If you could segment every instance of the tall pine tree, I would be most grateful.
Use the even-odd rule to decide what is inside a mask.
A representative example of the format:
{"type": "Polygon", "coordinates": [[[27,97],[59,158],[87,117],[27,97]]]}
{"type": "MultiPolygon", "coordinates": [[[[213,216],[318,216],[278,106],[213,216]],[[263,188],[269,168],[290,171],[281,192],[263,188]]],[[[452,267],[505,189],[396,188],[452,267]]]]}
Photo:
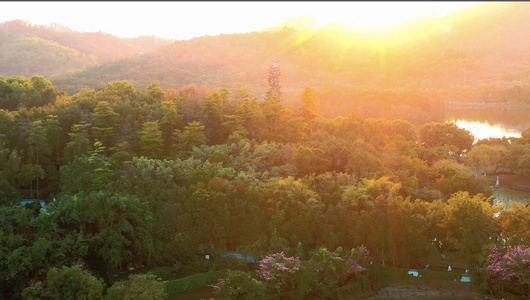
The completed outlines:
{"type": "Polygon", "coordinates": [[[279,129],[282,127],[281,124],[283,120],[282,116],[285,108],[282,105],[281,100],[282,91],[281,93],[280,79],[281,73],[277,61],[272,61],[268,71],[269,88],[266,94],[266,98],[262,105],[262,110],[265,117],[266,137],[270,142],[278,138],[279,129]]]}
{"type": "Polygon", "coordinates": [[[269,67],[268,74],[268,76],[269,88],[266,95],[267,99],[271,98],[275,98],[276,100],[281,101],[282,100],[281,96],[282,96],[280,81],[281,74],[277,61],[272,61],[269,67]]]}

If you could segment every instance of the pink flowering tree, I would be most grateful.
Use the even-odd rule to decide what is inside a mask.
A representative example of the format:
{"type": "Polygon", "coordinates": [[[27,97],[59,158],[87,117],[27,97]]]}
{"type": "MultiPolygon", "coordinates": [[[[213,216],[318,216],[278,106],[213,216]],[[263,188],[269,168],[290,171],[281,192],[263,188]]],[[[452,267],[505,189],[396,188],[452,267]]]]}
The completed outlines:
{"type": "Polygon", "coordinates": [[[505,283],[509,283],[522,291],[525,295],[529,295],[528,288],[530,284],[530,247],[524,246],[517,246],[506,249],[506,251],[500,251],[495,245],[492,249],[492,253],[488,256],[489,264],[486,269],[488,273],[493,279],[500,280],[501,284],[501,289],[504,290],[505,283]]]}
{"type": "Polygon", "coordinates": [[[259,268],[257,274],[271,290],[276,291],[277,293],[288,288],[294,289],[294,284],[296,276],[300,273],[303,267],[299,257],[286,257],[284,252],[269,255],[260,261],[259,268]]]}
{"type": "Polygon", "coordinates": [[[356,248],[352,248],[350,252],[350,257],[358,263],[362,268],[366,269],[371,259],[368,249],[363,245],[361,246],[356,248]]]}
{"type": "Polygon", "coordinates": [[[339,292],[339,288],[348,282],[356,284],[360,284],[359,280],[363,272],[366,271],[366,265],[369,260],[367,249],[363,247],[359,248],[355,248],[350,252],[345,251],[340,247],[334,251],[330,251],[325,248],[321,248],[313,252],[311,259],[307,263],[307,268],[310,273],[304,278],[310,290],[305,296],[312,298],[324,298],[331,299],[340,298],[339,292]]]}

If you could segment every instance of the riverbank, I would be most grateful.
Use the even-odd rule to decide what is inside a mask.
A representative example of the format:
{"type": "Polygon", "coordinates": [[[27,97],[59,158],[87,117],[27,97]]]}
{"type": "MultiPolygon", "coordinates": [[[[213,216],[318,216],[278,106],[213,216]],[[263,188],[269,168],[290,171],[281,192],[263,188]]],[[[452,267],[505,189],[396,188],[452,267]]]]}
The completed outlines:
{"type": "Polygon", "coordinates": [[[494,187],[494,191],[493,196],[495,197],[494,204],[501,202],[505,203],[505,208],[509,208],[509,202],[510,200],[522,203],[522,204],[526,205],[530,204],[530,178],[526,176],[512,174],[500,173],[502,174],[488,175],[487,179],[491,186],[494,187]],[[497,179],[497,175],[499,178],[499,187],[495,187],[497,179]]]}
{"type": "Polygon", "coordinates": [[[500,187],[508,188],[514,190],[530,193],[530,177],[526,176],[513,174],[509,173],[501,173],[497,174],[494,174],[486,176],[491,185],[496,185],[497,175],[499,178],[500,187]]]}
{"type": "Polygon", "coordinates": [[[447,300],[490,299],[494,299],[485,295],[478,293],[473,290],[473,286],[468,283],[456,282],[442,282],[439,289],[427,286],[403,285],[386,287],[378,291],[377,295],[364,299],[383,299],[387,300],[394,299],[426,299],[447,300]]]}
{"type": "Polygon", "coordinates": [[[524,205],[530,205],[530,193],[503,187],[499,187],[501,188],[496,188],[493,194],[494,198],[494,205],[500,202],[504,203],[506,209],[510,208],[509,204],[510,200],[521,203],[524,205]]]}

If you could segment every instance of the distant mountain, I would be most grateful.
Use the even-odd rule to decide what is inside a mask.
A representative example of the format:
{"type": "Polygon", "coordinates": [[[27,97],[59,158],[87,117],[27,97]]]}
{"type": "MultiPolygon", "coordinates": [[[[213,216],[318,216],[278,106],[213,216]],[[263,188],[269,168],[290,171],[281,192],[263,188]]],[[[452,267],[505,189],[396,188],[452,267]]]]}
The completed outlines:
{"type": "MultiPolygon", "coordinates": [[[[267,70],[272,60],[278,61],[281,72],[281,84],[287,104],[296,104],[305,86],[313,88],[319,112],[328,117],[366,108],[367,112],[383,110],[396,111],[395,107],[381,104],[408,106],[401,114],[411,113],[414,106],[435,114],[442,100],[529,102],[530,96],[530,18],[530,2],[485,2],[455,12],[443,18],[431,17],[418,18],[384,31],[355,28],[336,22],[315,30],[316,20],[310,17],[293,19],[259,32],[198,37],[190,40],[174,41],[153,49],[167,41],[149,37],[141,39],[120,39],[101,33],[82,34],[71,32],[59,26],[52,28],[32,27],[20,22],[14,22],[2,25],[13,29],[0,32],[1,46],[14,50],[0,52],[9,61],[0,60],[23,73],[35,70],[49,70],[54,66],[64,73],[48,77],[58,88],[72,95],[83,88],[100,89],[110,82],[124,80],[131,82],[138,89],[143,89],[153,81],[159,82],[164,89],[178,88],[192,84],[213,89],[226,87],[232,90],[243,88],[262,99],[267,89],[267,70]],[[82,70],[66,72],[83,66],[88,66],[82,70]],[[49,52],[54,55],[45,59],[49,52]]],[[[6,65],[0,65],[0,75],[6,74],[6,65]]]]}
{"type": "Polygon", "coordinates": [[[294,28],[298,30],[315,30],[320,26],[318,18],[311,16],[302,16],[295,18],[289,19],[288,21],[277,24],[271,27],[266,29],[265,31],[280,31],[284,29],[284,27],[289,27],[294,28]]]}
{"type": "Polygon", "coordinates": [[[282,73],[283,87],[297,89],[306,86],[320,86],[331,83],[349,86],[363,86],[385,88],[398,88],[402,87],[436,89],[444,89],[485,84],[506,84],[529,79],[530,44],[526,41],[530,33],[530,3],[483,3],[461,10],[443,18],[422,18],[410,21],[386,32],[370,31],[346,27],[342,24],[333,23],[315,31],[306,29],[315,25],[315,20],[309,17],[292,20],[278,25],[266,31],[241,34],[223,34],[215,36],[205,36],[183,41],[175,41],[151,52],[98,65],[77,73],[56,77],[53,82],[71,94],[83,87],[99,88],[109,81],[126,80],[142,88],[152,81],[159,81],[164,88],[174,88],[189,84],[205,85],[211,87],[246,88],[255,93],[263,93],[266,89],[266,72],[269,62],[274,59],[279,61],[282,73]]]}
{"type": "Polygon", "coordinates": [[[120,38],[100,32],[94,33],[80,33],[58,24],[52,24],[48,26],[34,26],[19,20],[0,23],[0,75],[5,77],[14,75],[29,77],[33,75],[49,76],[70,71],[78,70],[88,67],[122,58],[126,58],[133,54],[150,51],[170,42],[170,40],[149,36],[134,38],[120,38]]]}

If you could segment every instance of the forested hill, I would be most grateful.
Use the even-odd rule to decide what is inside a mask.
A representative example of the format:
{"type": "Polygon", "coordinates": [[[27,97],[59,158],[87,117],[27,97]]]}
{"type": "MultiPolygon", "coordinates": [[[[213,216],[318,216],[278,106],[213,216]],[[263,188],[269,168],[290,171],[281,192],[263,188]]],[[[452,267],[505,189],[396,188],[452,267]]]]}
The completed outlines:
{"type": "Polygon", "coordinates": [[[500,101],[525,101],[530,90],[527,86],[530,70],[527,62],[530,57],[530,45],[525,39],[530,33],[530,3],[482,3],[454,13],[443,18],[419,18],[385,32],[370,31],[352,28],[347,29],[339,24],[333,23],[316,31],[300,30],[294,27],[307,28],[312,20],[295,20],[274,27],[275,30],[242,34],[223,34],[215,36],[205,36],[183,41],[176,41],[149,53],[96,66],[77,73],[50,78],[55,85],[71,94],[85,87],[97,89],[103,87],[108,81],[126,80],[137,86],[145,86],[154,80],[161,83],[162,88],[176,88],[190,84],[215,88],[244,88],[261,97],[266,89],[266,70],[271,60],[277,60],[282,71],[282,81],[286,99],[298,98],[303,87],[308,86],[315,88],[315,94],[338,101],[355,90],[408,89],[421,90],[425,95],[430,92],[443,99],[463,98],[479,101],[491,95],[500,101]]]}
{"type": "Polygon", "coordinates": [[[0,76],[23,76],[30,77],[37,74],[47,76],[84,68],[126,57],[141,51],[151,51],[171,41],[152,36],[145,36],[134,38],[121,38],[108,34],[100,32],[80,33],[63,26],[56,24],[48,26],[35,26],[19,20],[0,23],[0,76]]]}
{"type": "MultiPolygon", "coordinates": [[[[324,118],[316,114],[312,88],[303,89],[302,107],[296,111],[282,105],[278,95],[276,69],[270,67],[271,96],[261,102],[244,91],[198,89],[194,86],[163,90],[157,82],[139,90],[127,81],[111,82],[98,91],[88,89],[69,97],[41,76],[0,78],[0,290],[0,299],[84,299],[124,299],[138,299],[138,288],[152,294],[154,283],[171,292],[184,281],[167,282],[147,276],[152,283],[147,287],[132,276],[125,282],[121,280],[132,267],[142,273],[161,268],[173,279],[208,271],[238,270],[236,279],[220,280],[244,291],[252,281],[264,297],[242,296],[241,299],[325,299],[358,298],[356,293],[379,289],[388,277],[385,266],[404,267],[400,282],[410,267],[421,271],[425,265],[446,267],[459,263],[470,271],[476,288],[488,293],[501,287],[528,299],[530,248],[530,207],[510,202],[510,208],[494,204],[487,176],[475,176],[480,171],[494,172],[499,164],[521,175],[530,175],[530,129],[523,131],[520,138],[475,140],[471,133],[451,123],[431,122],[417,126],[405,120],[374,119],[355,116],[324,118]],[[260,275],[267,264],[277,262],[300,261],[293,272],[280,269],[281,274],[294,279],[277,283],[260,275]],[[258,258],[258,265],[221,257],[212,249],[225,249],[258,258]],[[37,199],[47,203],[44,210],[39,203],[16,205],[24,199],[37,199]],[[517,262],[501,270],[495,257],[517,262]],[[507,281],[499,272],[523,274],[507,281]],[[364,269],[353,268],[352,256],[364,269]],[[447,253],[448,259],[440,262],[440,256],[447,253]],[[357,249],[366,255],[356,256],[357,249]]],[[[213,280],[226,275],[214,272],[213,280]]],[[[162,295],[148,299],[165,299],[162,295]]]]}

